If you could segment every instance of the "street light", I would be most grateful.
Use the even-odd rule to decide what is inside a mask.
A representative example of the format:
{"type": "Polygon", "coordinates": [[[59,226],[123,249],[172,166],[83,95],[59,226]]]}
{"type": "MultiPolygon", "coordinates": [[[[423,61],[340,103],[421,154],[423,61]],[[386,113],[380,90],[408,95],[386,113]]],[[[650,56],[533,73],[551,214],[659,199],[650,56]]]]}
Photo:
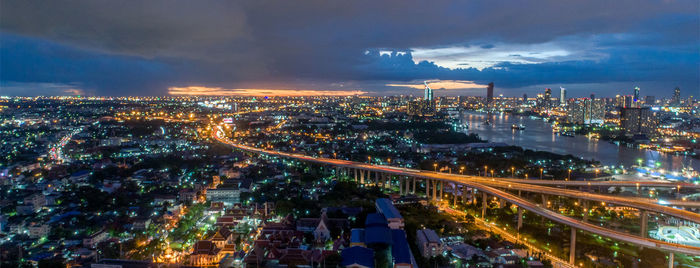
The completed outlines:
{"type": "Polygon", "coordinates": [[[435,163],[433,164],[434,168],[434,171],[437,172],[437,163],[435,163]]]}
{"type": "Polygon", "coordinates": [[[487,177],[488,168],[486,165],[484,166],[485,170],[484,176],[487,177]]]}
{"type": "Polygon", "coordinates": [[[511,167],[511,177],[514,178],[514,167],[511,167]]]}
{"type": "Polygon", "coordinates": [[[463,174],[465,168],[466,167],[462,166],[460,168],[460,174],[464,175],[463,174]]]}
{"type": "Polygon", "coordinates": [[[568,176],[567,180],[570,180],[571,179],[571,175],[572,169],[569,169],[568,172],[568,176]]]}
{"type": "Polygon", "coordinates": [[[540,168],[540,180],[543,179],[543,168],[540,168]]]}

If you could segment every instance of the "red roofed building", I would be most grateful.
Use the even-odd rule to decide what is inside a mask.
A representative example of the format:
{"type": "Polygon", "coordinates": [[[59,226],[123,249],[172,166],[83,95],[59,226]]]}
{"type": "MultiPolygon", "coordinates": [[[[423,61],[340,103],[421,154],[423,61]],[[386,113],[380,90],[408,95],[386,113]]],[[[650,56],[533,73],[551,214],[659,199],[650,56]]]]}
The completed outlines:
{"type": "Polygon", "coordinates": [[[189,261],[190,265],[201,266],[205,266],[218,264],[224,254],[220,254],[220,249],[216,247],[214,243],[210,241],[202,240],[194,244],[193,251],[189,257],[189,261]]]}

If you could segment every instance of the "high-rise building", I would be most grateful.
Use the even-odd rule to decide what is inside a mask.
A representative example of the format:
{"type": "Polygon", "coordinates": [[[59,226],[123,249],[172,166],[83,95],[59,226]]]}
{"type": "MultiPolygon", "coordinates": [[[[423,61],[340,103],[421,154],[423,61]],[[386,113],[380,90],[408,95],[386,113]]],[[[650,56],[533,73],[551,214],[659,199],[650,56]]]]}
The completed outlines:
{"type": "Polygon", "coordinates": [[[433,91],[429,86],[427,83],[427,81],[424,81],[425,88],[424,91],[424,100],[432,102],[433,98],[433,91]]]}
{"type": "Polygon", "coordinates": [[[538,108],[542,108],[546,105],[545,104],[544,98],[545,100],[544,94],[540,93],[539,92],[536,96],[535,102],[535,106],[538,108]]]}
{"type": "Polygon", "coordinates": [[[633,101],[633,96],[631,95],[617,95],[615,98],[615,105],[616,107],[625,108],[629,108],[634,107],[635,103],[633,101]]]}
{"type": "Polygon", "coordinates": [[[605,104],[604,99],[580,98],[568,100],[567,108],[567,117],[568,121],[573,123],[580,124],[603,124],[605,117],[605,104]]]}
{"type": "Polygon", "coordinates": [[[678,87],[677,86],[674,90],[672,101],[673,104],[675,105],[679,105],[680,103],[680,88],[678,87]]]}
{"type": "Polygon", "coordinates": [[[528,100],[527,94],[523,94],[523,99],[522,100],[525,104],[528,100]]]}
{"type": "Polygon", "coordinates": [[[488,85],[487,90],[487,103],[490,104],[493,100],[494,87],[494,83],[492,82],[491,81],[488,85]]]}
{"type": "Polygon", "coordinates": [[[566,89],[562,87],[560,87],[560,106],[565,106],[566,104],[566,89]]]}
{"type": "Polygon", "coordinates": [[[632,100],[636,103],[640,102],[641,101],[640,98],[640,89],[639,87],[635,87],[634,90],[634,95],[633,93],[634,99],[632,100]]]}
{"type": "Polygon", "coordinates": [[[636,135],[640,134],[649,135],[654,133],[657,125],[656,120],[656,116],[654,112],[648,107],[633,107],[631,108],[620,108],[620,125],[628,135],[636,135]]]}
{"type": "Polygon", "coordinates": [[[411,116],[432,116],[435,114],[434,103],[430,101],[424,100],[413,100],[415,101],[410,101],[408,104],[407,110],[407,114],[411,116]]]}
{"type": "Polygon", "coordinates": [[[545,109],[549,109],[551,106],[551,90],[550,88],[546,88],[543,102],[544,106],[545,109]]]}
{"type": "Polygon", "coordinates": [[[618,95],[616,95],[615,98],[615,106],[618,107],[623,107],[624,103],[624,96],[618,95]]]}

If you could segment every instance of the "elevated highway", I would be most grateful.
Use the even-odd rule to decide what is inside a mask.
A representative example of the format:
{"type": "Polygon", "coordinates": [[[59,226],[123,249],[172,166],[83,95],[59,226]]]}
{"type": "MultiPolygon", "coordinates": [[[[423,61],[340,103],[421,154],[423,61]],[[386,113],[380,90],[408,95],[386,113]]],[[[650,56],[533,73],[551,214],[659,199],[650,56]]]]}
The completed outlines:
{"type": "MultiPolygon", "coordinates": [[[[575,238],[575,230],[582,230],[621,241],[645,247],[657,249],[668,252],[674,252],[693,255],[700,255],[700,247],[677,244],[652,239],[631,234],[612,230],[568,217],[547,209],[537,204],[497,188],[519,189],[526,191],[537,191],[533,189],[536,185],[529,185],[509,180],[498,182],[490,178],[441,173],[381,165],[376,165],[339,159],[319,158],[298,154],[267,150],[235,143],[223,137],[223,132],[220,128],[219,131],[213,131],[214,138],[218,141],[248,152],[263,154],[319,164],[416,178],[457,184],[476,189],[485,193],[507,201],[521,208],[556,222],[572,227],[572,248],[574,248],[575,238]]],[[[539,190],[552,195],[565,195],[570,197],[617,204],[665,214],[694,222],[700,223],[700,215],[691,212],[665,206],[645,200],[640,200],[588,193],[577,191],[541,186],[537,186],[539,190]]],[[[573,262],[573,254],[570,261],[573,262]]]]}

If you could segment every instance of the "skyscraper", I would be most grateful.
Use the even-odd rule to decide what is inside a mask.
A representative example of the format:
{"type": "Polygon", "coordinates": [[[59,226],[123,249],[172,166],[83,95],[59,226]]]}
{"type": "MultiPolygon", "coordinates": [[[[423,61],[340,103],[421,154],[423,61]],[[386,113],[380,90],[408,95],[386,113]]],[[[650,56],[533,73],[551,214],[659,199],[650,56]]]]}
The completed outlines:
{"type": "Polygon", "coordinates": [[[493,99],[494,84],[495,83],[491,82],[488,84],[487,91],[487,103],[491,103],[493,99]]]}
{"type": "Polygon", "coordinates": [[[649,107],[638,108],[637,106],[632,108],[620,108],[620,125],[628,135],[635,135],[642,134],[649,135],[654,133],[656,129],[657,122],[655,113],[651,111],[649,107]]]}
{"type": "Polygon", "coordinates": [[[634,99],[633,99],[635,103],[640,102],[640,89],[639,87],[635,87],[634,90],[634,99]]]}
{"type": "Polygon", "coordinates": [[[549,109],[551,106],[551,90],[550,88],[546,88],[543,102],[544,106],[545,109],[549,109]]]}
{"type": "Polygon", "coordinates": [[[674,90],[672,101],[673,104],[678,105],[680,104],[680,88],[678,87],[677,86],[674,90]]]}
{"type": "Polygon", "coordinates": [[[427,81],[424,81],[425,88],[424,91],[424,100],[428,101],[432,101],[433,99],[433,90],[428,86],[427,81]]]}
{"type": "Polygon", "coordinates": [[[523,99],[522,100],[525,104],[528,100],[527,94],[523,94],[523,99]]]}
{"type": "Polygon", "coordinates": [[[560,87],[560,106],[565,106],[566,104],[566,89],[562,87],[560,87]]]}
{"type": "Polygon", "coordinates": [[[567,113],[568,121],[573,123],[582,124],[603,124],[605,117],[605,103],[604,99],[599,99],[580,98],[576,99],[572,99],[568,100],[567,113]]]}

